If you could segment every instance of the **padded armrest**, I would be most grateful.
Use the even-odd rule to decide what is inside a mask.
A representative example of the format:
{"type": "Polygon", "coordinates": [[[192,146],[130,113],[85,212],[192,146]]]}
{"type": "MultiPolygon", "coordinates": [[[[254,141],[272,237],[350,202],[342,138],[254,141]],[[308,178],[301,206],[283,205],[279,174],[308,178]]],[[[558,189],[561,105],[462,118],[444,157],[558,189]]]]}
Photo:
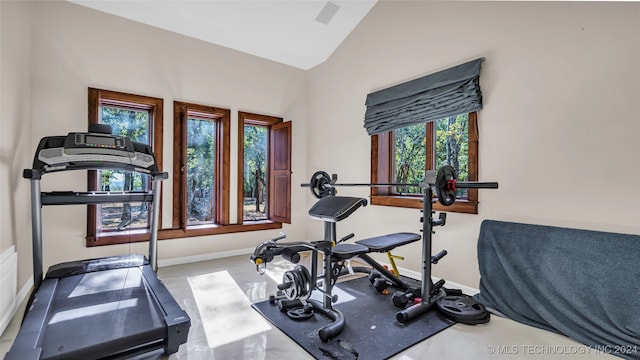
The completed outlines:
{"type": "Polygon", "coordinates": [[[368,204],[367,199],[361,198],[337,196],[328,196],[320,199],[308,212],[311,217],[320,220],[330,222],[337,222],[346,218],[359,208],[368,204]]]}

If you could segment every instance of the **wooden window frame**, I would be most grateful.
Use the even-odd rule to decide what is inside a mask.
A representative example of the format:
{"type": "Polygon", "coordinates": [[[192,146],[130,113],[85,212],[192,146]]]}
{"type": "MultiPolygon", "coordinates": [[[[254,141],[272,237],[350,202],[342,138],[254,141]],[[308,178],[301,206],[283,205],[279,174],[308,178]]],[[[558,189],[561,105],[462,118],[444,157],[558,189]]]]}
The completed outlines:
{"type": "MultiPolygon", "coordinates": [[[[282,228],[282,223],[266,221],[249,224],[242,224],[242,214],[239,219],[240,223],[230,224],[230,110],[221,108],[175,101],[174,106],[174,167],[173,176],[174,180],[173,197],[173,215],[171,228],[159,230],[158,239],[174,239],[252,231],[282,228]],[[181,113],[186,105],[190,111],[213,114],[218,118],[216,150],[219,161],[218,172],[221,176],[217,179],[217,189],[220,201],[216,206],[216,224],[186,226],[186,214],[181,210],[183,201],[183,191],[184,187],[182,179],[181,165],[183,164],[183,148],[182,144],[186,142],[186,138],[183,139],[184,130],[181,119],[181,113]]],[[[243,130],[239,138],[245,139],[243,130]]],[[[242,141],[237,145],[240,149],[242,141]]],[[[242,187],[237,192],[242,193],[242,187]]]]}
{"type": "MultiPolygon", "coordinates": [[[[371,136],[371,183],[393,183],[393,160],[392,156],[393,150],[392,131],[371,136]]],[[[370,195],[372,205],[413,208],[422,209],[422,197],[415,195],[399,195],[392,193],[391,187],[371,188],[370,195]]],[[[468,120],[468,181],[478,181],[478,141],[477,112],[470,112],[468,120]]],[[[468,189],[466,200],[458,200],[450,206],[444,206],[436,201],[434,205],[434,210],[439,211],[456,212],[474,214],[478,214],[478,189],[468,189]]],[[[426,170],[434,170],[435,148],[435,127],[433,122],[427,123],[426,162],[426,170]]]]}
{"type": "MultiPolygon", "coordinates": [[[[158,240],[173,239],[251,231],[282,228],[282,222],[268,220],[242,224],[242,207],[238,207],[239,215],[237,224],[230,224],[230,110],[204,105],[175,101],[174,106],[173,164],[172,221],[170,228],[162,228],[162,206],[160,206],[158,240]],[[194,225],[186,226],[186,213],[182,204],[182,192],[186,185],[182,175],[181,167],[186,149],[182,148],[186,140],[180,113],[180,106],[187,108],[202,117],[211,114],[217,118],[216,133],[217,172],[216,185],[216,224],[194,225]]],[[[151,145],[155,155],[159,170],[162,171],[163,151],[163,99],[107,90],[89,88],[88,102],[89,114],[89,124],[98,123],[100,107],[104,104],[127,107],[134,109],[151,110],[150,133],[151,145]]],[[[95,206],[89,204],[86,242],[87,246],[96,246],[149,241],[149,229],[137,229],[121,232],[96,235],[96,224],[97,216],[95,206]]],[[[291,134],[290,122],[284,123],[281,118],[269,117],[262,115],[240,112],[239,127],[239,159],[244,159],[244,149],[241,145],[244,140],[244,116],[249,116],[258,124],[273,126],[288,125],[283,127],[288,131],[288,148],[289,160],[287,174],[290,179],[291,134]],[[278,119],[280,122],[273,123],[269,118],[278,119]]],[[[88,174],[88,189],[97,189],[98,183],[96,175],[88,174]]],[[[239,199],[243,191],[243,173],[239,168],[238,188],[239,199]]],[[[290,194],[286,198],[288,215],[290,220],[290,194]]],[[[273,162],[272,156],[269,156],[268,162],[273,162]]],[[[270,135],[269,142],[273,141],[270,135]]]]}
{"type": "MultiPolygon", "coordinates": [[[[97,124],[100,118],[100,110],[103,105],[120,106],[133,109],[146,110],[150,111],[149,132],[149,137],[159,170],[162,171],[162,160],[163,108],[163,99],[121,92],[92,88],[88,88],[88,124],[97,124]]],[[[88,204],[87,211],[87,230],[86,247],[148,241],[149,239],[149,229],[142,229],[126,230],[118,233],[113,232],[97,234],[97,206],[88,204]]],[[[98,186],[96,171],[88,171],[88,191],[97,190],[98,186]]],[[[161,219],[161,210],[158,218],[161,219]]]]}
{"type": "Polygon", "coordinates": [[[172,197],[173,201],[172,214],[172,228],[159,230],[159,239],[165,239],[211,235],[229,232],[230,229],[226,228],[229,224],[230,174],[230,110],[211,106],[178,101],[174,101],[173,164],[173,184],[172,197]],[[186,170],[186,135],[187,120],[190,115],[199,118],[215,120],[216,138],[215,144],[216,150],[214,187],[215,211],[214,224],[187,225],[186,198],[187,177],[186,170]]]}
{"type": "MultiPolygon", "coordinates": [[[[253,230],[259,230],[281,228],[282,222],[273,220],[271,209],[267,209],[267,214],[268,218],[265,220],[246,222],[244,220],[244,210],[243,208],[244,198],[244,126],[249,125],[264,126],[268,128],[267,135],[267,145],[268,153],[266,157],[267,179],[271,179],[272,167],[272,158],[273,146],[271,138],[271,128],[275,125],[283,123],[283,118],[252,113],[240,111],[238,113],[238,143],[237,190],[237,225],[253,230]]],[[[272,192],[270,183],[268,195],[269,197],[268,204],[272,204],[272,192]]],[[[290,200],[288,206],[290,212],[290,200]]]]}

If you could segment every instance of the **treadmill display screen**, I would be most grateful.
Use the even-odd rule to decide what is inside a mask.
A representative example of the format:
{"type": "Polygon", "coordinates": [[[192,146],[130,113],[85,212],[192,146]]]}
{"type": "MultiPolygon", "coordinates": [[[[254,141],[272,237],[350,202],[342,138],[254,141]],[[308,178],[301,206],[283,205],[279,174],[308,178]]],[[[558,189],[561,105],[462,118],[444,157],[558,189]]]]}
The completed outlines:
{"type": "Polygon", "coordinates": [[[96,136],[86,135],[84,140],[86,144],[90,146],[93,145],[106,145],[112,147],[112,146],[116,146],[115,138],[111,137],[106,137],[96,136]]]}

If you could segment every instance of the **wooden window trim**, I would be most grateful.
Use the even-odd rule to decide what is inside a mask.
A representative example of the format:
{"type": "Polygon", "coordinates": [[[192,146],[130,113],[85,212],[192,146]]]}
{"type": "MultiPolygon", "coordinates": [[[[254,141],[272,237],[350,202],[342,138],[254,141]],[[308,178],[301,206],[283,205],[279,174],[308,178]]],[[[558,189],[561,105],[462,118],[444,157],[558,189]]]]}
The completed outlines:
{"type": "Polygon", "coordinates": [[[230,110],[222,108],[184,102],[174,101],[174,109],[173,190],[172,227],[168,229],[163,229],[159,231],[158,239],[168,239],[173,238],[211,235],[228,232],[220,230],[229,225],[230,173],[230,110]],[[186,176],[184,167],[186,162],[186,122],[187,116],[216,120],[216,149],[215,194],[213,198],[217,199],[215,206],[215,224],[195,225],[187,226],[186,211],[186,176]]]}
{"type": "MultiPolygon", "coordinates": [[[[267,220],[244,223],[244,210],[243,208],[244,198],[244,125],[250,125],[267,126],[269,129],[267,136],[267,147],[271,154],[270,133],[270,126],[283,122],[283,118],[258,114],[248,112],[238,111],[238,155],[237,178],[237,225],[242,227],[237,231],[251,231],[250,229],[260,230],[278,228],[282,228],[282,223],[268,219],[267,220]]],[[[266,156],[266,162],[267,174],[265,174],[268,179],[270,176],[270,156],[266,156]]]]}
{"type": "MultiPolygon", "coordinates": [[[[393,160],[391,156],[393,143],[391,131],[371,136],[371,183],[390,183],[394,179],[391,173],[393,160]]],[[[393,194],[390,187],[371,188],[370,197],[372,205],[400,207],[422,209],[421,196],[400,195],[393,194]]],[[[468,158],[468,181],[478,181],[478,141],[477,112],[471,112],[468,119],[469,125],[468,129],[469,135],[468,158]]],[[[478,189],[468,189],[467,200],[458,200],[450,206],[442,206],[437,200],[434,204],[434,210],[439,211],[456,212],[474,214],[478,214],[478,189]]],[[[427,144],[427,154],[426,165],[428,169],[434,169],[435,142],[431,139],[427,144]]],[[[432,138],[435,136],[433,122],[429,122],[427,126],[427,136],[432,138]]]]}
{"type": "MultiPolygon", "coordinates": [[[[149,126],[151,145],[160,171],[162,171],[163,125],[163,99],[127,93],[93,88],[88,88],[88,124],[97,124],[100,117],[100,109],[103,104],[118,106],[134,109],[142,109],[151,111],[151,119],[149,126]]],[[[97,237],[97,210],[95,205],[87,205],[87,230],[86,247],[145,241],[149,241],[149,231],[139,229],[114,233],[104,233],[97,237]]],[[[97,190],[98,183],[95,171],[88,171],[88,191],[97,190]]],[[[161,210],[158,219],[163,218],[161,210]]]]}
{"type": "Polygon", "coordinates": [[[162,240],[169,239],[176,239],[193,237],[215,235],[243,232],[265,230],[282,228],[282,224],[268,221],[251,224],[240,224],[218,225],[195,226],[188,229],[164,229],[159,231],[158,235],[158,239],[162,240]]]}

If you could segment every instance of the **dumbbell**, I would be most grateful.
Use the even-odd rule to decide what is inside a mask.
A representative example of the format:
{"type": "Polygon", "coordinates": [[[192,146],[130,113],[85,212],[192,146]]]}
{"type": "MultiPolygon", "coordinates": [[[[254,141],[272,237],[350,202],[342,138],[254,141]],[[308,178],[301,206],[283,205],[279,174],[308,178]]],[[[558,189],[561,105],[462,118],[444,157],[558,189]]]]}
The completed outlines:
{"type": "Polygon", "coordinates": [[[392,296],[392,301],[395,307],[404,308],[407,304],[415,299],[420,297],[420,288],[411,288],[407,291],[396,291],[392,296]]]}
{"type": "Polygon", "coordinates": [[[373,286],[377,291],[381,293],[388,294],[388,290],[387,290],[389,286],[392,286],[392,284],[384,278],[382,277],[377,277],[373,282],[373,286]]]}
{"type": "Polygon", "coordinates": [[[371,284],[373,284],[375,280],[376,279],[381,277],[381,274],[379,272],[375,271],[371,271],[368,276],[368,278],[371,284]]]}
{"type": "Polygon", "coordinates": [[[386,291],[389,286],[393,285],[385,279],[380,273],[376,271],[373,271],[369,273],[368,278],[370,282],[377,291],[383,293],[386,291]]]}

